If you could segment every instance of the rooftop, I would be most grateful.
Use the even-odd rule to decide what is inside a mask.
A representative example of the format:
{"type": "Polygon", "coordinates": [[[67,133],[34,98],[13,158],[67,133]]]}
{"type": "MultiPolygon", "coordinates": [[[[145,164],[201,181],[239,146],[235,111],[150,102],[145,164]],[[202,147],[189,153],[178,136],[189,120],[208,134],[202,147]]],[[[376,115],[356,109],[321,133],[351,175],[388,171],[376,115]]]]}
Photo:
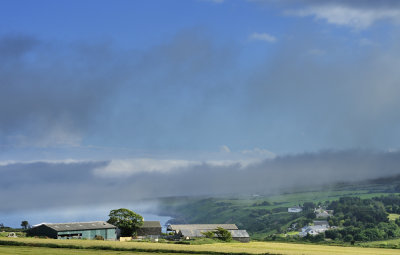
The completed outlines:
{"type": "Polygon", "coordinates": [[[189,230],[206,230],[204,231],[210,230],[214,230],[218,228],[219,227],[223,228],[227,230],[238,230],[238,227],[234,224],[172,224],[168,226],[167,230],[170,231],[189,230]]]}
{"type": "Polygon", "coordinates": [[[141,228],[161,228],[161,225],[159,221],[143,221],[143,226],[142,224],[141,228]]]}
{"type": "Polygon", "coordinates": [[[92,222],[82,222],[62,223],[47,223],[41,224],[53,229],[57,231],[63,231],[82,230],[103,229],[108,229],[117,228],[117,227],[104,221],[96,221],[92,222]]]}

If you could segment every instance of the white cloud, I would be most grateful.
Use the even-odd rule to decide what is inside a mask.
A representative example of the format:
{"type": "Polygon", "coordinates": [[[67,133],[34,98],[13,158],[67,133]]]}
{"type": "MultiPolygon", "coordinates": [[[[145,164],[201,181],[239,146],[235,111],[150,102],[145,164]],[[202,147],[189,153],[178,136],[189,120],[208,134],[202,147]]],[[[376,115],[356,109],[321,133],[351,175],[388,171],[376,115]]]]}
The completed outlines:
{"type": "Polygon", "coordinates": [[[119,177],[130,176],[142,172],[159,172],[163,173],[168,172],[182,168],[196,165],[198,163],[194,161],[182,160],[166,160],[162,159],[140,158],[133,159],[119,159],[113,160],[106,166],[97,168],[94,170],[94,174],[103,177],[119,177]]]}
{"type": "Polygon", "coordinates": [[[251,40],[263,41],[267,42],[272,43],[276,42],[277,38],[269,34],[265,33],[254,33],[249,36],[250,41],[251,40]]]}
{"type": "Polygon", "coordinates": [[[366,29],[374,23],[381,20],[390,20],[396,22],[400,22],[400,10],[396,9],[374,9],[358,8],[351,6],[346,6],[336,5],[330,4],[332,5],[321,5],[313,6],[306,8],[298,10],[289,10],[284,13],[291,15],[303,17],[309,16],[313,16],[319,20],[324,20],[329,23],[337,25],[346,26],[354,28],[358,30],[366,29]]]}
{"type": "Polygon", "coordinates": [[[193,160],[171,159],[140,158],[126,159],[115,159],[105,166],[101,166],[94,169],[93,173],[97,176],[105,178],[111,177],[118,178],[122,178],[132,176],[141,173],[170,173],[178,171],[186,171],[198,166],[207,165],[213,167],[223,167],[236,166],[240,169],[244,169],[248,166],[262,162],[266,158],[272,158],[274,157],[271,152],[255,148],[255,150],[247,151],[244,154],[248,157],[234,160],[227,159],[209,160],[193,160]]]}
{"type": "Polygon", "coordinates": [[[230,148],[226,145],[222,145],[220,148],[221,152],[231,153],[229,152],[231,152],[230,148]]]}
{"type": "Polygon", "coordinates": [[[263,158],[272,159],[276,157],[277,155],[274,153],[268,150],[259,148],[255,148],[251,150],[244,150],[240,153],[247,155],[254,156],[262,156],[263,158]]]}

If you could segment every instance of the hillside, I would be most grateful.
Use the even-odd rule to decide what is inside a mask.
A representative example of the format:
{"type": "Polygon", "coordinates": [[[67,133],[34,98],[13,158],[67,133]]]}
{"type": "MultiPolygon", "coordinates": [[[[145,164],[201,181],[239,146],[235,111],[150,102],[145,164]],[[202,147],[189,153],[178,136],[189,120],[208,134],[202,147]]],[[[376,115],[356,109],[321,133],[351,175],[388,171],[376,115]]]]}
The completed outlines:
{"type": "Polygon", "coordinates": [[[360,183],[344,183],[333,185],[329,187],[321,187],[282,194],[263,195],[257,194],[236,196],[214,197],[179,197],[165,198],[161,199],[160,212],[173,217],[172,223],[235,223],[241,229],[247,229],[253,239],[257,239],[262,240],[269,235],[279,233],[285,233],[292,223],[297,223],[297,227],[301,227],[311,222],[312,217],[308,217],[306,213],[288,213],[287,208],[293,206],[306,204],[311,202],[316,206],[326,206],[332,201],[338,200],[342,197],[358,197],[364,199],[400,193],[400,178],[398,177],[384,179],[372,180],[360,183]]]}

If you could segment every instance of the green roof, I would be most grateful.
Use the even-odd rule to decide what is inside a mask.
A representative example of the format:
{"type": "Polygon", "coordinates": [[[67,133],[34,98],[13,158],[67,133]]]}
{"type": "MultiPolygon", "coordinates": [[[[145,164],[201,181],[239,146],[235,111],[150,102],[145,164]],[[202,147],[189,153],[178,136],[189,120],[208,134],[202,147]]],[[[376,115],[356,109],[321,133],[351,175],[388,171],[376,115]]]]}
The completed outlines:
{"type": "Polygon", "coordinates": [[[143,221],[143,226],[142,224],[141,228],[157,228],[157,227],[161,228],[161,225],[159,221],[143,221]]]}

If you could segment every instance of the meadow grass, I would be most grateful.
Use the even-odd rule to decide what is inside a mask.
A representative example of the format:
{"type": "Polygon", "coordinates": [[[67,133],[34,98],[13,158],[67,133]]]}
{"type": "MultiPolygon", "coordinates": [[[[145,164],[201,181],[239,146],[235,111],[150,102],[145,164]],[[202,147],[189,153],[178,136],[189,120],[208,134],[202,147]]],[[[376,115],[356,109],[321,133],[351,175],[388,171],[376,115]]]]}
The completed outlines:
{"type": "MultiPolygon", "coordinates": [[[[386,240],[379,241],[375,241],[359,243],[358,245],[364,247],[386,247],[390,248],[391,247],[395,247],[400,248],[400,238],[396,239],[386,240]]],[[[399,253],[400,255],[400,252],[399,253]]]]}
{"type": "Polygon", "coordinates": [[[388,219],[389,217],[389,220],[393,221],[399,218],[400,218],[400,214],[389,214],[388,219]]]}
{"type": "MultiPolygon", "coordinates": [[[[312,255],[339,254],[348,254],[385,255],[400,254],[399,249],[366,248],[362,247],[346,247],[322,245],[269,242],[232,243],[221,243],[197,245],[191,245],[164,243],[128,242],[101,241],[91,240],[64,240],[46,239],[24,238],[16,238],[11,241],[27,246],[36,244],[49,245],[55,247],[71,246],[80,247],[79,250],[96,249],[97,254],[108,254],[102,253],[113,249],[121,251],[148,252],[190,254],[280,254],[291,255],[308,254],[312,255]]],[[[0,238],[0,242],[10,240],[10,238],[0,238]]]]}
{"type": "MultiPolygon", "coordinates": [[[[99,255],[97,254],[106,255],[126,255],[133,253],[129,251],[102,251],[86,249],[79,250],[75,249],[58,248],[58,249],[43,247],[16,246],[0,246],[0,254],[5,255],[25,255],[29,254],[30,255],[99,255]]],[[[156,253],[140,252],[135,252],[135,254],[140,255],[153,255],[156,253]]],[[[175,253],[163,253],[166,255],[171,255],[175,253]]]]}

